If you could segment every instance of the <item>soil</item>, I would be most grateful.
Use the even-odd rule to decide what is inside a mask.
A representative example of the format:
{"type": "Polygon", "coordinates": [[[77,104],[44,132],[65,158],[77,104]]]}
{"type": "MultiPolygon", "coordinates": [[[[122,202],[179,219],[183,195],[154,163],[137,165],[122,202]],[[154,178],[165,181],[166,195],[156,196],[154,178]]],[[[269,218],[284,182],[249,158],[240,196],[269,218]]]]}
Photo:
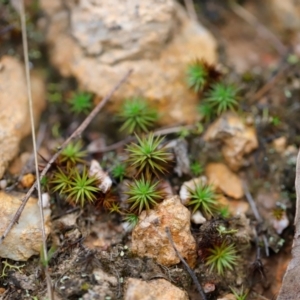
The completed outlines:
{"type": "MultiPolygon", "coordinates": [[[[223,69],[227,70],[227,75],[243,92],[239,112],[245,119],[250,118],[255,125],[260,147],[248,157],[250,165],[239,172],[239,176],[244,179],[264,222],[258,223],[250,209],[246,216],[253,230],[250,243],[247,248],[239,239],[241,260],[234,272],[228,272],[225,277],[208,272],[199,255],[197,266],[194,271],[201,284],[213,283],[215,290],[207,294],[207,299],[216,299],[231,292],[230,287],[240,290],[242,286],[250,291],[247,299],[275,299],[280,287],[283,275],[290,258],[293,230],[291,225],[279,236],[267,222],[269,211],[279,202],[287,207],[287,215],[290,223],[293,224],[295,205],[295,192],[294,187],[296,150],[300,143],[300,128],[298,118],[300,111],[299,98],[300,84],[299,63],[291,64],[287,62],[288,56],[283,57],[259,35],[257,30],[239,17],[221,1],[199,1],[203,12],[200,19],[220,43],[220,56],[223,69]],[[280,137],[285,137],[292,150],[284,155],[274,150],[273,141],[280,137]],[[268,257],[262,242],[262,236],[266,236],[269,242],[269,252],[268,257]],[[267,86],[266,93],[259,94],[267,86]],[[212,9],[210,2],[215,4],[212,9]]],[[[157,264],[153,259],[136,257],[130,252],[131,234],[122,228],[122,216],[88,205],[83,209],[54,199],[51,203],[53,227],[52,233],[48,240],[49,250],[52,245],[56,249],[49,263],[49,270],[55,293],[57,299],[123,299],[124,285],[126,278],[132,277],[147,280],[162,278],[187,291],[191,299],[200,299],[192,280],[183,264],[167,267],[157,264]]],[[[32,5],[29,9],[30,21],[29,20],[31,60],[35,66],[44,70],[47,75],[48,99],[48,106],[42,118],[47,124],[40,152],[47,159],[51,158],[52,150],[74,131],[85,117],[71,114],[67,100],[77,87],[75,80],[63,78],[52,68],[48,60],[46,47],[36,26],[40,15],[39,9],[32,5]]],[[[19,269],[7,268],[0,278],[0,299],[44,299],[46,291],[44,270],[39,257],[33,257],[25,262],[14,262],[2,258],[2,271],[5,261],[15,266],[23,265],[19,269]]],[[[1,44],[0,55],[9,54],[22,58],[21,35],[17,15],[5,5],[0,23],[0,38],[1,44]]],[[[86,145],[101,137],[107,146],[125,138],[119,131],[115,117],[105,112],[100,112],[99,116],[83,134],[82,138],[86,145]],[[112,132],[101,132],[100,122],[110,128],[112,132]]],[[[187,137],[189,156],[196,160],[201,160],[203,167],[209,162],[223,160],[218,146],[205,143],[202,135],[192,135],[187,137]]],[[[118,155],[123,155],[123,148],[114,151],[90,155],[89,159],[94,158],[101,162],[102,167],[109,171],[118,155]]],[[[205,238],[209,240],[213,237],[212,229],[215,222],[224,222],[220,219],[213,219],[205,226],[193,226],[192,231],[198,243],[205,238]]],[[[184,176],[180,178],[174,174],[170,174],[169,179],[174,190],[178,193],[181,184],[192,177],[184,176]]],[[[31,150],[31,142],[29,138],[23,141],[20,153],[31,150]]],[[[18,176],[13,176],[7,171],[5,178],[12,184],[18,176]]],[[[233,219],[229,220],[233,227],[237,227],[242,220],[233,219]]],[[[18,191],[27,191],[19,185],[18,191]]],[[[204,131],[210,124],[204,123],[204,131]]],[[[167,138],[178,138],[172,135],[167,138]]],[[[245,7],[250,4],[246,0],[245,7]]]]}

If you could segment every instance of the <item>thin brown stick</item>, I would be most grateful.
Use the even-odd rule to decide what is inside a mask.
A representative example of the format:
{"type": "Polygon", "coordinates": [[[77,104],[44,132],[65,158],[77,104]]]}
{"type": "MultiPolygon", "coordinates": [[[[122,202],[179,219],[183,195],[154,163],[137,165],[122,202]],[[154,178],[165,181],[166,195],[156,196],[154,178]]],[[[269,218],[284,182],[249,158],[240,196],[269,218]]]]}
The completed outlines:
{"type": "Polygon", "coordinates": [[[172,238],[169,227],[165,227],[165,230],[168,238],[176,254],[180,260],[184,265],[186,269],[190,275],[195,284],[198,291],[202,299],[205,300],[207,299],[203,289],[196,276],[194,272],[187,263],[181,255],[177,249],[172,238]]]}
{"type": "MultiPolygon", "coordinates": [[[[262,219],[259,213],[254,200],[250,192],[249,191],[247,186],[245,182],[243,182],[243,189],[247,200],[250,206],[257,221],[260,225],[262,223],[262,219]]],[[[262,234],[263,241],[264,243],[266,256],[269,257],[269,246],[268,241],[265,234],[262,234]]]]}
{"type": "Polygon", "coordinates": [[[250,100],[250,103],[253,103],[258,100],[262,98],[265,94],[271,90],[276,83],[284,76],[286,76],[286,72],[290,67],[290,65],[286,64],[269,80],[269,81],[258,90],[250,100]]]}
{"type": "MultiPolygon", "coordinates": [[[[137,139],[136,138],[132,136],[131,136],[108,146],[96,149],[91,150],[93,151],[87,151],[90,153],[102,153],[111,151],[116,150],[120,148],[128,143],[133,141],[137,139]]],[[[196,128],[196,126],[194,125],[187,125],[185,126],[177,126],[168,128],[164,128],[154,131],[153,134],[154,136],[158,136],[172,134],[180,132],[183,129],[191,130],[196,128]]]]}
{"type": "MultiPolygon", "coordinates": [[[[31,83],[29,64],[28,45],[27,37],[26,20],[25,9],[23,0],[20,0],[20,14],[22,33],[22,40],[24,57],[25,65],[25,69],[27,88],[27,92],[29,109],[31,129],[32,140],[33,148],[33,153],[36,176],[39,177],[38,157],[37,150],[37,144],[35,130],[35,124],[33,112],[33,105],[31,83]]],[[[39,180],[37,180],[38,199],[39,205],[39,210],[41,221],[42,243],[43,251],[43,255],[46,261],[48,261],[47,243],[47,239],[45,225],[44,212],[42,202],[42,198],[41,185],[39,180]]],[[[53,296],[52,285],[50,276],[48,266],[45,266],[44,270],[46,279],[47,289],[47,295],[50,300],[54,300],[53,296]]]]}
{"type": "Polygon", "coordinates": [[[194,4],[192,0],[184,0],[184,3],[187,10],[189,16],[193,21],[197,21],[198,17],[197,19],[197,14],[195,10],[194,4]]]}
{"type": "Polygon", "coordinates": [[[244,8],[240,5],[234,0],[231,0],[229,3],[231,8],[233,12],[252,26],[257,29],[258,32],[264,37],[269,40],[280,55],[284,55],[287,51],[287,49],[284,45],[272,31],[257,20],[257,18],[244,8]]]}
{"type": "Polygon", "coordinates": [[[35,189],[37,185],[38,180],[42,180],[47,172],[58,157],[63,149],[73,140],[81,135],[81,134],[87,127],[93,119],[99,112],[109,100],[112,96],[120,87],[127,79],[129,77],[133,70],[129,70],[117,84],[113,88],[110,92],[92,111],[81,124],[65,142],[59,147],[58,151],[54,154],[45,167],[41,173],[39,179],[37,180],[35,182],[25,195],[20,206],[14,216],[12,220],[1,237],[0,240],[0,245],[6,237],[15,223],[17,222],[29,198],[35,189]]]}
{"type": "Polygon", "coordinates": [[[296,173],[295,182],[296,200],[296,210],[294,222],[296,234],[294,236],[299,235],[300,231],[300,224],[299,220],[300,208],[300,150],[299,148],[296,163],[296,173]]]}

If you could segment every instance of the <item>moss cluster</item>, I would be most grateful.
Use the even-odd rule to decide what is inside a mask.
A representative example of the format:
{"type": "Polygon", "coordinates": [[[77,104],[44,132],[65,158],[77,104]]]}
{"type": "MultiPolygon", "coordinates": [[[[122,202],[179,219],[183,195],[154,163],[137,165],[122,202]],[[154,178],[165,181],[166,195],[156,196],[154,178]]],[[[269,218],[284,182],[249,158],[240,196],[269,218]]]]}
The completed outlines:
{"type": "Polygon", "coordinates": [[[217,71],[213,65],[210,65],[203,61],[197,60],[189,64],[187,68],[186,76],[188,85],[192,90],[198,94],[201,94],[202,102],[199,106],[199,111],[203,119],[209,120],[215,115],[219,115],[224,112],[228,110],[235,110],[238,106],[238,89],[234,87],[234,85],[226,83],[222,78],[221,73],[217,71]]]}

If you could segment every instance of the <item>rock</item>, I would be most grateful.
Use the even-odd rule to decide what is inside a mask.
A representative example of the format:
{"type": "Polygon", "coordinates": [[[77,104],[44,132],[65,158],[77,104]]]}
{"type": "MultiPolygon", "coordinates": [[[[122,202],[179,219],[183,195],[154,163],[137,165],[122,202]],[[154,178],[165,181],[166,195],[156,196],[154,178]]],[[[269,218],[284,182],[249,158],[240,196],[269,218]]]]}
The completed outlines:
{"type": "Polygon", "coordinates": [[[274,188],[270,190],[270,191],[263,188],[262,188],[257,191],[257,194],[255,198],[256,204],[258,208],[258,211],[263,220],[267,220],[269,221],[272,219],[271,216],[273,209],[277,207],[277,203],[281,203],[283,199],[281,198],[282,194],[274,188]]]}
{"type": "Polygon", "coordinates": [[[4,294],[6,291],[6,289],[4,288],[0,288],[0,295],[4,294]]]}
{"type": "Polygon", "coordinates": [[[218,199],[218,202],[224,207],[228,207],[228,208],[230,215],[235,216],[243,215],[246,214],[250,207],[248,202],[244,201],[236,200],[230,200],[226,197],[221,195],[218,199]]]}
{"type": "Polygon", "coordinates": [[[1,181],[0,179],[0,189],[5,190],[6,186],[7,188],[8,183],[6,179],[2,179],[1,181]]]}
{"type": "Polygon", "coordinates": [[[112,185],[112,180],[106,171],[105,173],[98,161],[93,159],[91,162],[89,172],[89,176],[93,176],[97,178],[98,179],[100,183],[98,186],[101,192],[106,193],[109,191],[112,185]]]}
{"type": "Polygon", "coordinates": [[[77,212],[73,212],[75,213],[72,213],[64,215],[58,219],[54,221],[54,224],[58,226],[69,227],[71,228],[75,226],[78,218],[79,217],[79,213],[77,212]]]}
{"type": "Polygon", "coordinates": [[[206,219],[198,209],[193,215],[192,213],[191,220],[194,224],[203,224],[207,221],[206,219]]]}
{"type": "Polygon", "coordinates": [[[216,42],[210,33],[201,25],[191,20],[187,15],[184,9],[174,0],[157,1],[145,0],[140,2],[115,0],[108,1],[90,0],[73,1],[64,6],[64,0],[54,0],[55,4],[46,0],[42,0],[40,4],[47,16],[45,27],[46,39],[50,47],[50,57],[52,62],[59,70],[63,76],[74,76],[78,81],[83,89],[96,94],[101,98],[109,92],[122,75],[132,68],[134,72],[126,82],[114,95],[108,106],[110,110],[115,112],[120,106],[120,101],[129,97],[141,96],[150,100],[152,105],[158,108],[160,113],[165,114],[161,122],[165,124],[179,122],[193,123],[197,117],[197,112],[195,108],[198,102],[198,96],[188,89],[185,80],[185,74],[188,62],[197,58],[204,59],[210,63],[216,62],[216,42]]]}
{"type": "Polygon", "coordinates": [[[152,280],[148,282],[138,279],[133,278],[129,278],[126,283],[126,286],[124,296],[124,300],[152,300],[156,299],[173,300],[188,300],[189,298],[186,292],[180,289],[164,279],[158,279],[152,280]]]}
{"type": "Polygon", "coordinates": [[[251,126],[245,125],[240,117],[235,114],[231,113],[225,113],[218,118],[213,124],[211,124],[204,135],[204,140],[208,142],[219,141],[223,142],[222,149],[222,153],[226,161],[231,169],[235,171],[248,164],[244,157],[245,155],[250,153],[258,147],[258,141],[256,135],[255,129],[251,126]]]}
{"type": "Polygon", "coordinates": [[[273,227],[277,233],[278,234],[280,235],[283,231],[285,229],[289,226],[289,220],[287,216],[285,211],[284,210],[280,219],[278,219],[274,217],[272,219],[272,223],[273,227]]]}
{"type": "Polygon", "coordinates": [[[46,191],[44,194],[43,192],[41,196],[42,200],[42,207],[45,208],[50,208],[50,196],[46,191]]]}
{"type": "MultiPolygon", "coordinates": [[[[42,245],[41,221],[37,199],[31,197],[27,203],[18,222],[14,226],[6,238],[0,246],[0,258],[7,258],[18,261],[25,261],[33,255],[39,255],[42,245]]],[[[24,194],[19,193],[7,194],[0,191],[0,234],[1,236],[16,212],[19,207],[24,194]]],[[[50,234],[50,209],[44,209],[45,225],[46,235],[50,234]]]]}
{"type": "Polygon", "coordinates": [[[22,177],[20,182],[23,187],[26,188],[30,188],[33,184],[35,181],[35,175],[34,175],[30,173],[26,174],[22,177]]]}
{"type": "Polygon", "coordinates": [[[109,274],[98,268],[93,271],[93,273],[94,277],[98,284],[93,285],[89,288],[87,293],[83,295],[82,299],[84,300],[103,299],[114,299],[115,295],[114,291],[118,284],[118,280],[117,277],[115,277],[109,274]]]}
{"type": "Polygon", "coordinates": [[[283,136],[275,139],[274,139],[272,143],[275,150],[275,151],[279,153],[283,153],[285,151],[287,144],[287,138],[283,136]]]}
{"type": "Polygon", "coordinates": [[[217,300],[236,300],[236,298],[234,294],[230,293],[225,295],[221,298],[217,298],[217,300]]]}
{"type": "Polygon", "coordinates": [[[215,285],[215,284],[211,282],[208,282],[204,284],[203,289],[204,293],[210,293],[214,291],[215,291],[216,286],[215,285]]]}
{"type": "MultiPolygon", "coordinates": [[[[9,162],[15,157],[19,150],[19,144],[21,139],[31,132],[30,126],[25,74],[22,64],[17,59],[7,56],[3,56],[0,61],[0,145],[0,178],[1,178],[9,162]]],[[[45,106],[45,89],[44,84],[41,78],[36,76],[32,76],[32,91],[34,114],[37,123],[41,112],[45,106]]]]}
{"type": "Polygon", "coordinates": [[[178,139],[177,138],[176,143],[173,149],[174,153],[175,153],[176,165],[174,168],[175,173],[180,177],[184,174],[190,174],[190,162],[188,152],[188,144],[186,140],[182,139],[178,139]]]}
{"type": "Polygon", "coordinates": [[[93,269],[93,274],[96,281],[100,284],[106,282],[112,285],[113,286],[117,286],[118,282],[118,279],[114,276],[110,275],[102,270],[103,269],[95,269],[94,271],[93,269]]]}
{"type": "Polygon", "coordinates": [[[132,252],[137,255],[142,257],[145,256],[153,258],[159,263],[166,266],[170,266],[179,263],[180,261],[173,248],[166,234],[165,227],[169,227],[172,237],[176,247],[179,252],[191,267],[194,267],[196,260],[196,242],[190,231],[190,213],[188,209],[182,205],[178,196],[165,199],[162,203],[157,205],[154,209],[147,211],[149,212],[143,211],[140,216],[138,223],[134,229],[132,235],[132,252]]]}
{"type": "Polygon", "coordinates": [[[164,194],[164,196],[165,198],[170,197],[174,195],[173,188],[170,182],[170,181],[164,179],[160,179],[160,181],[158,185],[158,188],[162,190],[164,194]]]}
{"type": "Polygon", "coordinates": [[[239,199],[243,197],[244,193],[241,179],[228,168],[225,164],[221,163],[209,163],[206,167],[206,174],[209,183],[215,186],[215,188],[220,190],[226,195],[231,197],[235,199],[239,199]]]}
{"type": "Polygon", "coordinates": [[[243,214],[240,214],[238,218],[233,218],[231,224],[230,222],[230,227],[238,229],[234,236],[235,242],[235,244],[240,245],[238,246],[242,247],[242,245],[248,246],[250,243],[254,238],[254,234],[252,225],[250,223],[250,219],[245,216],[247,215],[243,214]]]}

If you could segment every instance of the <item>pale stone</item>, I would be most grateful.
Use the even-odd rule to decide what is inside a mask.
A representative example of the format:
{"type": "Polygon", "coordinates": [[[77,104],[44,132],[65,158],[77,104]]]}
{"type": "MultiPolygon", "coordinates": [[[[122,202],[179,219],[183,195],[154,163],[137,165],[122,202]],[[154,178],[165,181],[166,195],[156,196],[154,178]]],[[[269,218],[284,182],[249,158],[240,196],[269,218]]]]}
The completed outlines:
{"type": "Polygon", "coordinates": [[[246,125],[240,117],[235,114],[231,113],[225,113],[218,118],[214,123],[212,123],[205,133],[204,136],[204,140],[208,142],[218,141],[222,141],[222,153],[228,165],[232,170],[236,171],[242,167],[248,165],[248,163],[245,159],[244,156],[250,153],[258,147],[258,142],[256,134],[254,127],[246,125]]]}
{"type": "MultiPolygon", "coordinates": [[[[40,213],[37,199],[31,197],[28,201],[17,223],[13,227],[12,229],[0,246],[0,258],[7,258],[18,261],[25,261],[33,255],[39,255],[42,245],[42,237],[40,213]]],[[[8,194],[0,191],[0,235],[2,235],[18,209],[25,194],[17,193],[8,194]]],[[[50,233],[50,209],[44,209],[45,226],[46,236],[50,233]]]]}
{"type": "Polygon", "coordinates": [[[196,242],[190,231],[190,212],[186,207],[182,205],[178,195],[164,200],[153,209],[148,211],[143,211],[140,216],[138,223],[134,229],[132,235],[132,252],[137,255],[142,257],[145,256],[153,258],[159,263],[163,265],[170,266],[179,263],[180,261],[167,236],[166,231],[167,226],[170,230],[173,240],[178,251],[191,267],[195,266],[196,258],[196,242]]]}
{"type": "Polygon", "coordinates": [[[98,187],[103,193],[107,193],[110,189],[112,185],[112,180],[108,174],[108,173],[104,171],[98,161],[94,160],[92,160],[90,166],[89,172],[89,176],[93,176],[97,178],[98,179],[100,183],[99,183],[98,187]]]}
{"type": "Polygon", "coordinates": [[[223,163],[209,163],[206,167],[206,175],[210,184],[214,185],[217,190],[221,190],[224,194],[231,197],[235,199],[241,199],[244,195],[242,180],[234,173],[223,163]]]}
{"type": "Polygon", "coordinates": [[[152,300],[156,299],[173,300],[188,300],[189,298],[187,293],[164,279],[158,279],[152,280],[147,282],[139,279],[133,278],[129,278],[126,283],[125,291],[124,296],[124,300],[152,300]]]}
{"type": "Polygon", "coordinates": [[[217,298],[217,300],[236,300],[236,296],[235,298],[234,294],[230,293],[225,295],[221,298],[217,298]]]}
{"type": "Polygon", "coordinates": [[[289,226],[289,222],[288,218],[286,214],[286,212],[284,212],[282,216],[279,220],[273,217],[272,219],[272,223],[273,227],[279,235],[283,232],[283,230],[287,228],[289,226]]]}
{"type": "Polygon", "coordinates": [[[107,273],[101,269],[99,268],[98,268],[93,270],[93,275],[97,283],[98,284],[94,284],[90,287],[85,295],[83,295],[81,299],[85,300],[106,299],[115,299],[115,294],[114,292],[119,283],[120,285],[121,278],[118,279],[118,278],[107,273]]]}
{"type": "Polygon", "coordinates": [[[191,221],[195,224],[203,224],[207,221],[205,217],[203,215],[198,209],[196,212],[192,214],[191,221]]]}
{"type": "Polygon", "coordinates": [[[129,233],[130,232],[134,229],[135,225],[129,222],[126,221],[121,223],[122,227],[124,230],[124,231],[129,233]]]}
{"type": "Polygon", "coordinates": [[[203,285],[203,290],[205,294],[210,293],[214,291],[215,291],[216,286],[215,285],[215,284],[211,282],[208,282],[203,285]]]}
{"type": "Polygon", "coordinates": [[[30,188],[33,184],[35,181],[35,175],[31,174],[33,173],[30,173],[26,174],[22,177],[20,182],[23,187],[26,188],[30,188]]]}
{"type": "Polygon", "coordinates": [[[46,192],[41,194],[42,198],[41,196],[42,200],[42,207],[45,208],[50,208],[50,197],[49,193],[46,192]]]}
{"type": "MultiPolygon", "coordinates": [[[[30,133],[30,126],[27,93],[24,68],[21,63],[15,58],[7,56],[3,56],[0,61],[1,66],[0,75],[0,178],[1,178],[9,162],[15,157],[19,150],[19,144],[21,139],[30,133]]],[[[45,88],[41,76],[32,76],[31,79],[34,116],[37,123],[41,112],[45,106],[45,88]]]]}
{"type": "Polygon", "coordinates": [[[219,195],[218,200],[219,203],[224,207],[228,207],[229,213],[233,216],[237,216],[246,214],[250,207],[248,202],[244,201],[236,200],[230,200],[226,197],[222,195],[219,195]]]}
{"type": "Polygon", "coordinates": [[[110,91],[112,87],[129,69],[133,69],[133,73],[122,87],[115,93],[107,108],[114,112],[119,109],[120,101],[126,98],[140,96],[149,99],[152,106],[157,107],[164,116],[160,121],[165,124],[170,124],[176,122],[194,123],[198,116],[196,108],[198,101],[198,96],[187,87],[185,76],[187,65],[194,59],[203,59],[210,63],[215,63],[217,59],[216,48],[216,42],[211,34],[201,25],[190,19],[183,8],[174,0],[159,1],[145,0],[139,2],[128,0],[124,1],[118,0],[103,1],[99,0],[83,0],[62,6],[63,0],[57,1],[54,10],[52,1],[42,0],[41,7],[47,15],[47,23],[45,29],[46,40],[49,45],[51,61],[59,70],[63,76],[74,76],[80,84],[82,89],[95,93],[100,99],[110,91]]]}
{"type": "Polygon", "coordinates": [[[76,225],[77,220],[79,216],[79,213],[77,212],[73,212],[75,213],[72,213],[64,215],[55,221],[55,223],[60,224],[61,224],[66,227],[70,227],[70,228],[76,225]]]}
{"type": "Polygon", "coordinates": [[[275,150],[279,153],[283,153],[285,150],[287,146],[287,138],[284,136],[274,139],[272,143],[275,150]]]}
{"type": "Polygon", "coordinates": [[[8,184],[6,179],[2,179],[1,181],[0,179],[0,189],[4,190],[7,186],[7,184],[8,184]]]}
{"type": "Polygon", "coordinates": [[[116,277],[109,274],[104,271],[104,270],[98,268],[94,270],[93,269],[93,273],[95,280],[100,284],[104,284],[102,283],[106,282],[112,285],[113,286],[117,286],[118,282],[118,279],[116,277]]]}

